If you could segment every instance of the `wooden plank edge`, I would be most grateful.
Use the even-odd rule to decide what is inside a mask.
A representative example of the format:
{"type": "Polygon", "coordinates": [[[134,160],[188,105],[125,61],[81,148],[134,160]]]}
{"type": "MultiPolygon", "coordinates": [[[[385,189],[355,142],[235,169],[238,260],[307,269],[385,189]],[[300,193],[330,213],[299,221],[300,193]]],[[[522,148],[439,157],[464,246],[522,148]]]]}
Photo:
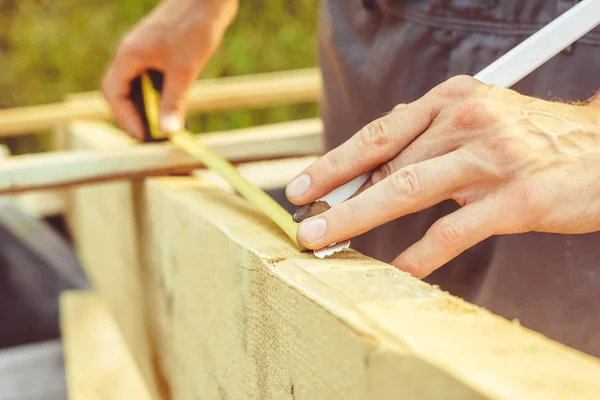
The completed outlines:
{"type": "MultiPolygon", "coordinates": [[[[27,214],[38,218],[61,214],[64,210],[64,200],[60,192],[56,191],[42,191],[35,193],[25,193],[17,195],[7,196],[5,198],[10,200],[16,206],[27,214]]],[[[9,147],[4,145],[0,145],[0,165],[4,162],[9,159],[11,153],[9,147]]]]}
{"type": "MultiPolygon", "coordinates": [[[[11,157],[0,166],[0,194],[16,193],[28,191],[63,187],[154,175],[162,175],[172,173],[186,173],[201,167],[197,160],[175,146],[168,143],[156,143],[131,146],[132,142],[121,136],[124,145],[103,150],[85,150],[47,153],[11,157]]],[[[322,123],[316,119],[311,119],[243,129],[221,133],[206,134],[198,137],[224,157],[234,162],[319,154],[322,148],[321,139],[322,123]]],[[[104,131],[115,137],[124,135],[121,131],[104,122],[72,122],[69,127],[70,131],[78,135],[85,135],[91,138],[106,138],[104,131]]]]}

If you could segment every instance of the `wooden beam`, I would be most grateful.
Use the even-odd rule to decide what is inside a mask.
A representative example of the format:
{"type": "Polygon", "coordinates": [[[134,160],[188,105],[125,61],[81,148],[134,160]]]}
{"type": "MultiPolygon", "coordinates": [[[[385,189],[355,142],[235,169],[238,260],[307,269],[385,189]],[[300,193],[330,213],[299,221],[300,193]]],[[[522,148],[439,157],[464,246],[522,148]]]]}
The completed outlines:
{"type": "MultiPolygon", "coordinates": [[[[593,398],[600,390],[600,360],[576,351],[451,296],[389,266],[348,250],[324,261],[296,251],[284,235],[243,200],[214,186],[214,179],[174,178],[151,178],[145,182],[112,182],[72,190],[71,222],[80,257],[97,290],[104,297],[148,386],[175,399],[198,398],[429,398],[538,398],[542,399],[593,398]]],[[[130,140],[122,135],[104,135],[72,135],[74,148],[109,148],[130,140]]],[[[263,181],[288,181],[276,177],[283,168],[267,167],[257,173],[263,181]]]]}
{"type": "MultiPolygon", "coordinates": [[[[238,197],[191,178],[149,179],[136,197],[138,262],[144,266],[145,293],[139,300],[152,310],[149,336],[155,338],[160,368],[174,399],[199,398],[367,398],[378,399],[415,398],[437,399],[492,398],[564,399],[569,398],[594,398],[600,390],[600,360],[576,351],[447,294],[389,266],[349,250],[322,261],[296,250],[275,226],[238,197]]],[[[100,214],[95,221],[88,220],[80,232],[88,241],[81,247],[88,267],[102,284],[106,297],[118,297],[124,286],[131,285],[131,261],[114,248],[128,238],[124,224],[132,214],[103,205],[108,199],[108,191],[103,199],[84,199],[88,214],[100,214]],[[111,271],[105,269],[107,256],[111,258],[111,271]]],[[[114,302],[111,310],[123,320],[134,318],[120,303],[114,302]]]]}
{"type": "Polygon", "coordinates": [[[150,400],[152,396],[145,385],[135,364],[104,301],[96,293],[90,292],[67,291],[63,293],[60,299],[62,336],[64,347],[66,374],[69,399],[74,400],[127,400],[131,399],[150,400]]]}
{"type": "MultiPolygon", "coordinates": [[[[90,281],[97,292],[102,295],[111,310],[123,309],[113,314],[125,343],[139,369],[145,385],[154,399],[167,398],[165,388],[156,365],[155,339],[150,334],[148,319],[148,311],[144,302],[148,279],[147,266],[140,262],[140,253],[138,249],[138,228],[136,224],[136,214],[142,211],[136,206],[140,183],[125,180],[102,183],[65,190],[66,206],[66,220],[72,234],[79,257],[90,281]],[[113,231],[112,224],[118,220],[119,232],[113,231]],[[100,273],[98,263],[101,259],[104,264],[104,272],[100,273]],[[95,231],[89,230],[91,226],[97,227],[95,231]],[[110,277],[124,279],[112,281],[110,277]],[[128,268],[120,270],[125,263],[128,268]],[[114,290],[109,287],[114,284],[114,290]]],[[[78,129],[79,124],[70,125],[67,143],[72,150],[81,150],[94,149],[102,151],[108,151],[136,146],[136,142],[118,129],[98,129],[94,132],[87,129],[78,129]]]]}
{"type": "MultiPolygon", "coordinates": [[[[84,266],[95,287],[105,298],[111,308],[122,308],[121,312],[115,314],[125,340],[130,348],[147,384],[157,393],[166,391],[163,381],[165,372],[162,366],[169,363],[169,353],[158,351],[169,338],[155,332],[162,332],[164,314],[161,310],[168,308],[168,300],[155,292],[149,292],[148,286],[160,285],[160,273],[149,263],[144,261],[146,252],[139,249],[139,239],[145,232],[139,225],[139,215],[143,214],[143,205],[140,201],[141,195],[141,182],[118,181],[67,189],[67,220],[84,266]],[[100,259],[104,264],[103,268],[97,264],[100,259]],[[121,271],[124,262],[129,266],[121,271]],[[112,230],[118,226],[119,232],[112,230]]],[[[136,146],[136,142],[120,131],[113,129],[99,129],[91,134],[88,130],[76,129],[79,125],[73,125],[67,141],[73,150],[95,149],[109,151],[113,148],[126,148],[136,146]]],[[[258,163],[241,167],[242,173],[253,182],[264,185],[268,189],[276,186],[277,180],[283,186],[282,176],[288,177],[294,170],[298,171],[311,161],[311,157],[292,160],[280,160],[258,163]],[[283,175],[273,173],[284,170],[289,172],[283,175]]],[[[234,140],[238,134],[214,138],[235,155],[238,151],[234,140]]],[[[251,144],[244,151],[252,150],[252,143],[260,143],[251,139],[252,134],[240,132],[246,144],[251,144]]],[[[199,174],[213,182],[219,182],[219,178],[214,173],[204,170],[199,174]]],[[[274,128],[263,137],[268,138],[280,130],[274,128]]],[[[218,185],[225,186],[221,180],[218,185]]]]}
{"type": "MultiPolygon", "coordinates": [[[[239,109],[259,108],[277,105],[314,102],[318,100],[321,87],[321,78],[317,68],[297,70],[198,81],[188,93],[189,113],[221,111],[239,109]]],[[[98,91],[80,95],[71,95],[68,102],[25,107],[9,108],[0,111],[0,137],[28,134],[37,131],[48,130],[75,119],[91,119],[108,120],[113,117],[108,106],[98,91]]]]}
{"type": "MultiPolygon", "coordinates": [[[[35,193],[26,193],[4,197],[13,201],[13,204],[28,214],[35,217],[43,217],[61,214],[64,210],[64,201],[60,192],[51,190],[39,191],[35,193]]],[[[10,156],[10,149],[6,146],[0,144],[0,167],[10,156]]]]}
{"type": "Polygon", "coordinates": [[[145,249],[148,258],[163,274],[164,287],[159,288],[169,297],[170,349],[178,373],[171,374],[174,398],[216,398],[219,393],[226,393],[228,397],[271,398],[287,395],[310,398],[465,398],[478,397],[501,398],[594,398],[600,391],[600,361],[568,348],[443,292],[389,266],[348,250],[335,258],[319,260],[309,254],[297,252],[275,226],[240,199],[225,193],[188,182],[160,179],[148,181],[145,196],[145,249]]]}
{"type": "MultiPolygon", "coordinates": [[[[149,180],[144,193],[142,249],[155,277],[147,290],[162,301],[162,307],[153,308],[162,324],[154,326],[153,335],[164,338],[158,348],[167,360],[163,367],[171,386],[173,398],[276,398],[284,395],[311,398],[497,398],[594,398],[600,390],[600,364],[598,360],[558,344],[438,290],[387,265],[349,251],[333,258],[318,260],[309,254],[297,252],[275,226],[238,198],[195,182],[191,178],[169,179],[149,180]]],[[[122,230],[117,226],[107,227],[116,235],[122,230]]],[[[120,281],[125,278],[120,274],[109,279],[120,281]]],[[[106,256],[111,248],[101,250],[106,256]]]]}
{"type": "MultiPolygon", "coordinates": [[[[134,139],[126,138],[122,132],[106,123],[100,122],[73,122],[69,130],[81,137],[88,136],[92,142],[101,136],[106,141],[106,131],[119,144],[103,150],[98,147],[88,150],[59,152],[17,156],[8,159],[0,165],[0,194],[14,193],[144,176],[189,171],[201,167],[195,159],[182,150],[168,143],[141,144],[136,146],[134,139]]],[[[320,120],[312,119],[202,135],[198,138],[232,162],[318,154],[322,150],[321,137],[322,125],[320,120]]]]}

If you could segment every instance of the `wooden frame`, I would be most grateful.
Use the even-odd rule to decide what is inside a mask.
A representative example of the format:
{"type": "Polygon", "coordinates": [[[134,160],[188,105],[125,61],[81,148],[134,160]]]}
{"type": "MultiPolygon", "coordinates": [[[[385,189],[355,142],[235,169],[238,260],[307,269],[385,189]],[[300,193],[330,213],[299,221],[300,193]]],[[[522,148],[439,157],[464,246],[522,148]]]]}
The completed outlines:
{"type": "MultiPolygon", "coordinates": [[[[371,398],[375,399],[410,398],[595,398],[600,391],[600,361],[467,303],[380,262],[348,250],[324,261],[296,251],[275,226],[234,194],[209,171],[193,171],[192,176],[152,177],[148,174],[188,173],[198,166],[167,145],[139,145],[123,133],[104,122],[74,121],[66,124],[62,117],[56,119],[66,136],[63,153],[8,159],[0,169],[0,190],[7,193],[57,184],[66,188],[66,212],[78,253],[94,286],[105,301],[118,326],[124,342],[152,398],[293,398],[371,398]],[[115,159],[125,163],[112,168],[115,159]],[[77,177],[68,169],[78,167],[77,177]]],[[[257,128],[239,133],[222,133],[202,138],[234,161],[249,161],[238,166],[248,179],[269,190],[281,189],[288,180],[320,152],[320,121],[311,121],[257,128]],[[234,150],[235,144],[252,136],[260,138],[234,150]]],[[[43,115],[40,122],[25,121],[24,127],[53,125],[43,115]]],[[[85,94],[70,101],[97,101],[97,94],[85,94]]]]}
{"type": "MultiPolygon", "coordinates": [[[[198,81],[188,93],[188,104],[189,112],[207,112],[245,108],[255,108],[315,101],[319,94],[322,80],[316,68],[305,69],[217,79],[198,81]]],[[[112,116],[106,103],[98,92],[92,92],[68,96],[68,102],[18,108],[0,109],[0,137],[27,134],[32,131],[51,130],[59,124],[82,118],[88,119],[109,120],[112,116]]]]}

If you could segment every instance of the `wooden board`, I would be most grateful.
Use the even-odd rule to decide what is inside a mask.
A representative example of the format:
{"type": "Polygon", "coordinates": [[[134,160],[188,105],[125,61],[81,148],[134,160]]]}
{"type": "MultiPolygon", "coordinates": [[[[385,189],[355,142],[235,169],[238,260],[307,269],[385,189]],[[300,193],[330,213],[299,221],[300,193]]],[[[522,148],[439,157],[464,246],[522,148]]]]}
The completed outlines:
{"type": "Polygon", "coordinates": [[[68,392],[70,400],[150,400],[151,396],[120,334],[119,330],[104,301],[96,293],[71,291],[61,294],[61,325],[64,348],[68,392]]]}
{"type": "MultiPolygon", "coordinates": [[[[138,228],[136,224],[136,202],[139,184],[126,181],[116,181],[66,190],[67,223],[74,238],[79,257],[96,291],[101,294],[111,310],[121,309],[113,314],[123,338],[153,399],[167,397],[155,366],[156,355],[153,337],[149,333],[147,310],[144,302],[147,284],[147,273],[139,259],[138,242],[138,228]]],[[[116,129],[97,130],[97,135],[90,135],[88,130],[75,129],[70,133],[69,144],[73,149],[100,149],[125,148],[136,145],[135,141],[116,129]]]]}
{"type": "MultiPolygon", "coordinates": [[[[164,378],[158,366],[168,363],[168,353],[155,351],[159,344],[169,339],[155,333],[164,325],[162,319],[165,314],[154,310],[167,308],[168,300],[147,288],[160,280],[154,265],[144,260],[146,252],[139,250],[139,241],[145,231],[139,227],[139,217],[143,212],[143,206],[140,202],[140,183],[131,183],[127,181],[116,181],[67,190],[67,219],[76,243],[80,257],[95,287],[105,298],[110,307],[122,309],[115,315],[124,337],[142,371],[143,376],[156,395],[166,388],[160,383],[164,378]]],[[[94,130],[92,135],[86,124],[73,124],[71,128],[69,142],[73,149],[93,149],[110,151],[114,148],[127,148],[136,145],[134,141],[120,131],[108,128],[94,130]]],[[[300,171],[312,158],[253,163],[242,166],[242,173],[253,182],[271,188],[285,184],[282,179],[300,171]],[[288,174],[278,174],[278,182],[268,178],[272,172],[286,170],[288,174]]],[[[229,145],[227,151],[241,155],[241,149],[234,149],[241,144],[232,142],[238,135],[232,134],[224,137],[215,137],[215,142],[220,141],[224,149],[229,145]]],[[[223,182],[211,171],[201,171],[204,178],[222,186],[223,182]]],[[[247,135],[243,143],[250,144],[248,150],[252,149],[252,135],[247,135]]],[[[273,129],[265,138],[278,133],[273,129]]],[[[302,134],[301,128],[297,133],[302,134]]]]}
{"type": "MultiPolygon", "coordinates": [[[[202,166],[195,159],[179,148],[169,143],[147,144],[139,144],[111,125],[103,122],[73,122],[68,129],[72,132],[76,132],[80,139],[90,143],[91,147],[71,147],[72,150],[80,150],[10,157],[0,165],[0,194],[13,193],[135,177],[193,170],[202,166]],[[108,148],[103,146],[108,140],[112,145],[108,148]]],[[[230,161],[237,162],[319,154],[322,149],[321,137],[322,123],[317,119],[311,119],[202,135],[198,138],[230,161]]]]}
{"type": "MultiPolygon", "coordinates": [[[[173,178],[151,178],[145,183],[112,182],[74,190],[72,222],[81,257],[99,292],[105,298],[146,381],[174,399],[205,398],[385,399],[390,398],[517,398],[538,399],[594,398],[600,391],[600,361],[555,342],[465,302],[379,262],[350,251],[322,261],[307,253],[298,253],[277,228],[238,197],[215,187],[214,178],[201,180],[189,177],[173,178]]],[[[109,147],[124,139],[116,135],[113,142],[101,135],[95,137],[101,143],[90,143],[89,137],[73,135],[75,147],[109,147]]],[[[259,168],[261,180],[276,182],[279,168],[259,168]]]]}
{"type": "Polygon", "coordinates": [[[242,200],[217,190],[204,189],[200,183],[166,180],[148,181],[145,220],[145,251],[163,273],[164,288],[170,299],[170,351],[178,367],[172,381],[174,398],[217,398],[224,393],[231,398],[280,398],[285,394],[299,398],[377,398],[469,398],[473,397],[542,399],[595,398],[600,392],[600,362],[442,292],[391,267],[351,251],[323,261],[305,253],[298,253],[283,234],[242,200]]]}
{"type": "MultiPolygon", "coordinates": [[[[317,101],[320,93],[321,78],[317,68],[305,69],[198,81],[191,89],[188,95],[189,112],[207,112],[265,107],[317,101]]],[[[70,96],[68,102],[0,110],[0,137],[28,134],[34,131],[49,130],[75,119],[91,119],[108,120],[113,117],[107,104],[98,92],[70,96]]]]}
{"type": "MultiPolygon", "coordinates": [[[[23,211],[32,216],[37,217],[43,217],[57,215],[64,211],[64,200],[59,192],[50,190],[34,192],[32,193],[27,193],[11,196],[6,196],[3,198],[10,198],[15,205],[23,211]]],[[[0,166],[11,156],[9,146],[0,145],[0,166]]]]}
{"type": "MultiPolygon", "coordinates": [[[[174,399],[204,398],[391,399],[401,398],[454,399],[476,398],[539,399],[595,398],[600,391],[600,362],[438,290],[391,267],[351,251],[323,260],[296,251],[279,229],[237,197],[188,178],[150,179],[143,195],[142,232],[139,244],[145,255],[147,289],[145,302],[153,305],[152,336],[157,338],[160,366],[174,399]]],[[[88,258],[89,266],[100,280],[126,282],[131,263],[111,252],[119,271],[101,270],[99,259],[88,258]]],[[[88,236],[96,235],[99,228],[123,240],[123,213],[86,227],[88,236]]],[[[123,319],[136,317],[121,305],[112,308],[123,319]]],[[[119,287],[105,285],[103,295],[114,296],[119,287]]],[[[97,250],[106,258],[112,249],[101,244],[97,250]]]]}

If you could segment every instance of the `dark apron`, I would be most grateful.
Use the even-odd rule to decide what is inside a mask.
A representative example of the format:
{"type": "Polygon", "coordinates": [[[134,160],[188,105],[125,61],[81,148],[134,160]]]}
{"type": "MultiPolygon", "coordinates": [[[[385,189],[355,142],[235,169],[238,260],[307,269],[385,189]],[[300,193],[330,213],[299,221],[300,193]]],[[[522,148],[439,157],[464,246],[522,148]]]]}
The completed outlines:
{"type": "MultiPolygon", "coordinates": [[[[324,81],[322,112],[325,128],[326,147],[330,149],[342,143],[367,123],[389,111],[397,104],[413,101],[444,80],[458,74],[475,74],[530,35],[572,6],[576,1],[550,0],[324,0],[320,21],[320,55],[324,81]]],[[[494,237],[477,245],[431,275],[427,280],[456,295],[487,308],[509,319],[517,318],[524,325],[566,344],[600,357],[600,233],[582,235],[528,234],[494,237]]],[[[547,99],[586,100],[600,88],[600,30],[596,29],[513,87],[521,93],[547,99]]],[[[457,208],[454,202],[445,202],[428,210],[401,218],[353,240],[353,248],[387,263],[424,235],[433,222],[457,208]]]]}

